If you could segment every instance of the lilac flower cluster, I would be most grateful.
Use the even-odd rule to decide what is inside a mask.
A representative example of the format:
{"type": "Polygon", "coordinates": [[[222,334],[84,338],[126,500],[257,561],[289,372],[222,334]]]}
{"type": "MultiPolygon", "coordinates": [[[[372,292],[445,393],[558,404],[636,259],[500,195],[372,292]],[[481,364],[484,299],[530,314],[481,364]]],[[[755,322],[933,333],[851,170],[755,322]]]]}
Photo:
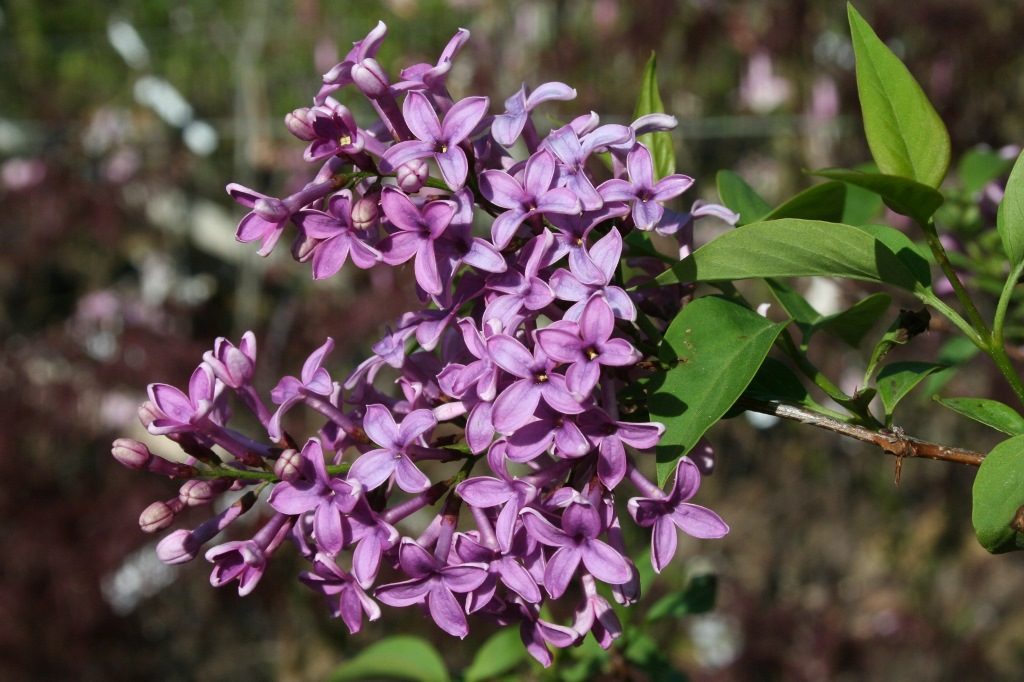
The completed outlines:
{"type": "MultiPolygon", "coordinates": [[[[646,478],[634,458],[658,444],[663,425],[620,420],[617,392],[640,374],[640,364],[659,331],[639,327],[637,303],[659,304],[622,288],[623,237],[632,229],[677,236],[682,252],[690,248],[694,215],[730,216],[722,207],[704,205],[682,215],[664,207],[693,183],[682,174],[656,180],[651,153],[636,136],[673,127],[674,118],[654,114],[627,125],[601,124],[596,114],[581,116],[541,138],[530,112],[547,101],[573,99],[576,91],[558,82],[513,94],[495,116],[486,97],[451,98],[445,76],[469,33],[459,30],[436,63],[410,66],[393,82],[374,58],[386,31],[381,23],[327,74],[312,107],[297,109],[286,117],[287,129],[306,143],[305,159],[323,164],[310,184],[281,200],[232,183],[227,191],[250,211],[239,224],[237,238],[270,253],[290,224],[296,232],[292,254],[319,279],[333,276],[350,259],[357,268],[411,264],[424,307],[405,314],[350,376],[339,382],[325,366],[332,339],[310,354],[298,376],[284,376],[271,391],[272,411],[253,385],[258,345],[250,332],[236,345],[221,337],[193,374],[186,391],[154,383],[139,414],[150,433],[174,440],[188,456],[182,463],[161,459],[136,440],[115,441],[113,454],[123,465],[185,480],[177,496],[150,505],[139,520],[147,533],[168,528],[182,511],[233,492],[239,497],[197,528],[171,531],[158,545],[159,558],[171,564],[189,561],[269,490],[270,519],[248,540],[225,542],[205,550],[214,586],[237,581],[240,595],[254,590],[270,557],[287,538],[311,564],[300,580],[321,593],[352,633],[381,614],[378,601],[392,607],[423,606],[441,629],[459,638],[468,634],[467,614],[480,614],[503,624],[518,624],[530,654],[546,665],[554,648],[577,644],[589,631],[607,648],[621,627],[598,585],[605,582],[618,602],[629,605],[639,597],[638,574],[625,546],[616,494],[625,484],[637,493],[624,507],[637,526],[652,529],[651,562],[660,572],[675,555],[678,529],[698,538],[721,538],[729,529],[714,512],[691,503],[701,476],[692,460],[682,459],[667,493],[646,478]],[[370,101],[378,120],[363,126],[332,94],[351,85],[370,101]],[[287,428],[300,404],[321,418],[322,427],[302,443],[287,428]],[[263,428],[250,438],[229,426],[231,393],[263,428]],[[540,617],[545,602],[565,597],[575,614],[567,626],[540,617]],[[442,502],[426,529],[412,536],[404,529],[410,516],[442,502]],[[608,180],[594,180],[600,156],[607,162],[608,180]]],[[[640,274],[665,266],[638,260],[640,274]]]]}

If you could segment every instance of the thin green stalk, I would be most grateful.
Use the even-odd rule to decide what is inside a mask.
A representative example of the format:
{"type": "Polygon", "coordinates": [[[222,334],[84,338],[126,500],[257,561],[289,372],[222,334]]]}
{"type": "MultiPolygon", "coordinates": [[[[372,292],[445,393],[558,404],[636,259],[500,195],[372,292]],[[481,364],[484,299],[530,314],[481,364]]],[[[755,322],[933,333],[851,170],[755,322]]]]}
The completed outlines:
{"type": "Polygon", "coordinates": [[[981,338],[986,340],[990,338],[991,333],[988,327],[952,265],[937,233],[934,221],[930,220],[920,226],[924,233],[929,247],[936,261],[953,288],[955,295],[964,309],[971,325],[981,338]]]}
{"type": "Polygon", "coordinates": [[[948,319],[952,323],[976,346],[987,353],[989,349],[986,339],[981,336],[977,330],[973,327],[958,313],[948,305],[929,291],[927,292],[916,292],[917,297],[923,302],[932,307],[938,312],[948,319]]]}
{"type": "Polygon", "coordinates": [[[1014,290],[1019,278],[1024,270],[1024,260],[1014,266],[1007,278],[998,301],[993,324],[992,335],[993,345],[1003,346],[1003,332],[1007,310],[1014,290]]]}

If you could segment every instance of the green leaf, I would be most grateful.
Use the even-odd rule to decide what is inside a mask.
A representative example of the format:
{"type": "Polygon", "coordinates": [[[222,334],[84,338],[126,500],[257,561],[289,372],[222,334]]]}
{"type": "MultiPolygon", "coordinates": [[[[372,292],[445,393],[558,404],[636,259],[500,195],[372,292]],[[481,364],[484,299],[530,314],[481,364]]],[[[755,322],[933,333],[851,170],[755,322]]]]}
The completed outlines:
{"type": "Polygon", "coordinates": [[[945,368],[944,365],[922,362],[897,362],[886,365],[879,372],[876,383],[879,395],[883,404],[887,420],[891,417],[897,404],[907,395],[922,381],[931,374],[945,368]]]}
{"type": "Polygon", "coordinates": [[[743,394],[754,399],[766,401],[808,406],[813,404],[806,387],[792,370],[782,362],[768,356],[743,394]]]}
{"type": "Polygon", "coordinates": [[[914,243],[905,233],[886,225],[868,224],[858,226],[862,231],[866,232],[883,244],[896,256],[912,275],[919,286],[915,287],[915,291],[929,290],[931,285],[931,255],[927,248],[914,243]]]}
{"type": "Polygon", "coordinates": [[[744,391],[787,322],[774,323],[743,306],[718,297],[701,297],[684,307],[667,329],[659,351],[661,358],[674,366],[658,378],[651,378],[649,408],[652,419],[665,424],[666,430],[657,449],[658,483],[663,486],[674,470],[677,461],[695,445],[701,436],[727,412],[744,391]]]}
{"type": "Polygon", "coordinates": [[[758,223],[720,235],[658,277],[656,282],[663,284],[772,277],[824,275],[887,283],[909,290],[920,289],[921,284],[903,261],[882,242],[861,228],[838,223],[793,219],[783,219],[758,223]]]}
{"type": "Polygon", "coordinates": [[[873,221],[883,207],[883,200],[876,193],[854,184],[847,183],[847,192],[842,217],[839,222],[852,225],[861,225],[873,221]]]}
{"type": "Polygon", "coordinates": [[[686,615],[704,613],[713,609],[715,604],[717,589],[717,576],[713,574],[699,574],[690,578],[684,589],[667,595],[654,603],[648,612],[646,618],[649,623],[667,617],[677,619],[686,615]]]}
{"type": "Polygon", "coordinates": [[[875,293],[863,299],[844,311],[822,318],[814,323],[811,332],[825,331],[836,336],[852,347],[858,347],[865,336],[888,309],[892,301],[889,295],[882,293],[875,293]]]}
{"type": "Polygon", "coordinates": [[[808,328],[823,319],[822,315],[802,296],[792,287],[774,278],[765,279],[774,296],[782,307],[798,325],[808,328]]]}
{"type": "Polygon", "coordinates": [[[944,197],[934,188],[907,178],[897,176],[843,169],[823,169],[814,171],[814,175],[850,184],[877,193],[892,210],[912,218],[920,224],[926,224],[931,217],[944,201],[944,197]]]}
{"type": "Polygon", "coordinates": [[[969,397],[943,398],[934,395],[934,399],[940,404],[968,418],[986,425],[1011,436],[1024,435],[1024,418],[1011,407],[995,400],[969,397]]]}
{"type": "Polygon", "coordinates": [[[369,679],[389,679],[412,680],[418,682],[447,682],[450,678],[442,658],[429,642],[421,638],[409,636],[392,636],[371,645],[333,672],[330,679],[334,682],[342,682],[351,680],[362,681],[369,679]]]}
{"type": "Polygon", "coordinates": [[[841,182],[828,182],[808,188],[769,212],[761,220],[769,220],[785,218],[800,218],[836,222],[842,218],[846,194],[846,185],[841,182]]]}
{"type": "MultiPolygon", "coordinates": [[[[666,130],[642,135],[637,139],[650,149],[657,178],[661,178],[674,173],[676,164],[672,137],[666,130]]],[[[652,52],[644,71],[641,84],[641,88],[634,112],[634,119],[653,113],[664,113],[664,107],[658,88],[656,74],[656,55],[652,52]]]]}
{"type": "Polygon", "coordinates": [[[976,149],[969,150],[962,155],[957,167],[957,173],[964,189],[973,194],[981,191],[985,185],[1003,175],[1010,166],[1010,162],[997,152],[990,149],[976,149]]]}
{"type": "Polygon", "coordinates": [[[985,457],[976,476],[972,493],[972,521],[978,541],[990,553],[1000,553],[1024,549],[1024,535],[1011,527],[1024,503],[1024,436],[1017,436],[999,444],[985,457]]]}
{"type": "Polygon", "coordinates": [[[771,206],[748,184],[737,174],[728,170],[720,170],[716,176],[716,183],[720,199],[725,206],[739,214],[738,227],[759,221],[771,211],[771,206]]]}
{"type": "Polygon", "coordinates": [[[936,359],[939,363],[947,365],[947,369],[936,373],[929,377],[924,388],[926,394],[933,395],[941,391],[955,375],[959,367],[978,354],[981,350],[969,339],[962,336],[954,336],[947,341],[939,348],[936,359]]]}
{"type": "Polygon", "coordinates": [[[1012,265],[1015,266],[1024,260],[1024,152],[1018,158],[1011,172],[1006,186],[1005,193],[998,210],[997,219],[997,228],[1005,251],[1012,265]]]}
{"type": "Polygon", "coordinates": [[[866,136],[873,157],[882,173],[905,177],[933,187],[939,187],[950,163],[950,138],[945,126],[910,72],[880,39],[852,5],[848,3],[848,14],[855,56],[857,84],[866,136]]]}
{"type": "Polygon", "coordinates": [[[470,666],[465,670],[464,676],[465,682],[480,682],[506,673],[517,667],[525,658],[527,653],[520,639],[518,629],[505,627],[487,639],[477,651],[470,666]]]}

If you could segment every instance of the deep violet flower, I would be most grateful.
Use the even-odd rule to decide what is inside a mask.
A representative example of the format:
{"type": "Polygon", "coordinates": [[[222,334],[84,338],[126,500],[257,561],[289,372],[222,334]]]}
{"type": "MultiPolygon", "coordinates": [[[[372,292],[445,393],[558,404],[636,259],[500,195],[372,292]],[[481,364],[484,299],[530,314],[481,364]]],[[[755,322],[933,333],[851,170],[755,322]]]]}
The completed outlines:
{"type": "Polygon", "coordinates": [[[430,487],[430,481],[414,464],[407,451],[409,446],[437,424],[437,420],[429,410],[418,410],[407,415],[399,426],[390,412],[384,405],[375,404],[367,407],[362,427],[369,438],[381,447],[364,454],[352,464],[348,477],[360,482],[369,490],[375,489],[383,483],[393,474],[399,487],[406,492],[420,492],[430,487]]]}
{"type": "Polygon", "coordinates": [[[324,595],[329,603],[333,617],[342,619],[351,634],[356,634],[361,630],[364,613],[369,621],[378,620],[381,614],[379,606],[368,596],[352,575],[342,570],[336,563],[333,557],[317,553],[313,561],[313,571],[302,572],[298,578],[310,588],[324,595]]]}

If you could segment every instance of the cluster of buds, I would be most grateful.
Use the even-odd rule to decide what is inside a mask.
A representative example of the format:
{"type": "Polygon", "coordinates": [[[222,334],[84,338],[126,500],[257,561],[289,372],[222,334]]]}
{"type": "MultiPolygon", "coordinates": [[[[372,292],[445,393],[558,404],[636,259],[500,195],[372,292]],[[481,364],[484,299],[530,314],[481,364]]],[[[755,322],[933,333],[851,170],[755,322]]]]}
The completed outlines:
{"type": "MultiPolygon", "coordinates": [[[[532,656],[549,665],[550,649],[578,644],[589,632],[607,648],[622,629],[597,584],[605,583],[616,601],[629,605],[639,597],[638,574],[623,539],[622,516],[651,531],[651,562],[661,572],[676,552],[678,529],[698,538],[721,538],[729,529],[716,513],[690,502],[701,481],[697,464],[683,457],[666,493],[645,477],[639,461],[659,443],[662,424],[623,420],[618,393],[642,373],[643,361],[683,298],[677,290],[625,289],[624,239],[633,229],[675,236],[682,254],[690,250],[695,216],[736,217],[720,206],[697,204],[685,214],[664,207],[693,184],[684,174],[656,179],[651,153],[636,137],[675,126],[674,118],[656,113],[628,125],[602,124],[596,114],[583,115],[541,137],[530,113],[545,101],[573,99],[575,90],[559,82],[521,90],[494,116],[487,97],[451,98],[445,77],[469,33],[460,29],[436,63],[408,66],[393,83],[374,57],[386,31],[381,23],[325,76],[313,105],[286,116],[287,129],[307,143],[305,159],[322,164],[314,179],[297,193],[280,200],[232,183],[227,191],[249,211],[236,234],[268,255],[290,225],[296,230],[292,254],[319,279],[333,276],[350,258],[357,268],[412,264],[423,307],[405,314],[347,379],[336,381],[324,363],[334,344],[330,338],[308,357],[298,376],[284,376],[271,391],[272,411],[254,386],[257,340],[248,332],[237,345],[220,338],[196,369],[186,391],[154,383],[140,414],[148,432],[174,440],[188,456],[178,464],[154,457],[142,443],[120,439],[113,454],[125,466],[186,480],[177,497],[147,507],[140,522],[147,533],[168,528],[182,510],[233,494],[238,498],[194,530],[175,529],[158,544],[159,558],[173,564],[195,559],[214,537],[253,506],[262,494],[272,513],[251,539],[218,544],[205,550],[214,586],[236,581],[243,596],[257,586],[268,559],[287,538],[311,564],[299,579],[322,594],[352,633],[381,614],[379,603],[394,607],[422,606],[441,630],[461,638],[468,634],[468,614],[518,626],[532,656]],[[365,127],[331,94],[352,86],[369,100],[378,119],[365,127]],[[229,426],[231,394],[263,428],[247,436],[229,426]],[[300,405],[322,420],[318,432],[296,440],[289,428],[300,405]],[[409,516],[438,507],[423,532],[405,534],[409,516]],[[540,618],[546,600],[569,605],[549,612],[574,614],[563,625],[540,618]],[[599,154],[608,179],[594,179],[599,154]],[[625,505],[624,485],[635,494],[625,505]],[[663,313],[647,318],[644,307],[663,313]]],[[[665,263],[649,255],[629,261],[633,279],[656,276],[665,263]]]]}

